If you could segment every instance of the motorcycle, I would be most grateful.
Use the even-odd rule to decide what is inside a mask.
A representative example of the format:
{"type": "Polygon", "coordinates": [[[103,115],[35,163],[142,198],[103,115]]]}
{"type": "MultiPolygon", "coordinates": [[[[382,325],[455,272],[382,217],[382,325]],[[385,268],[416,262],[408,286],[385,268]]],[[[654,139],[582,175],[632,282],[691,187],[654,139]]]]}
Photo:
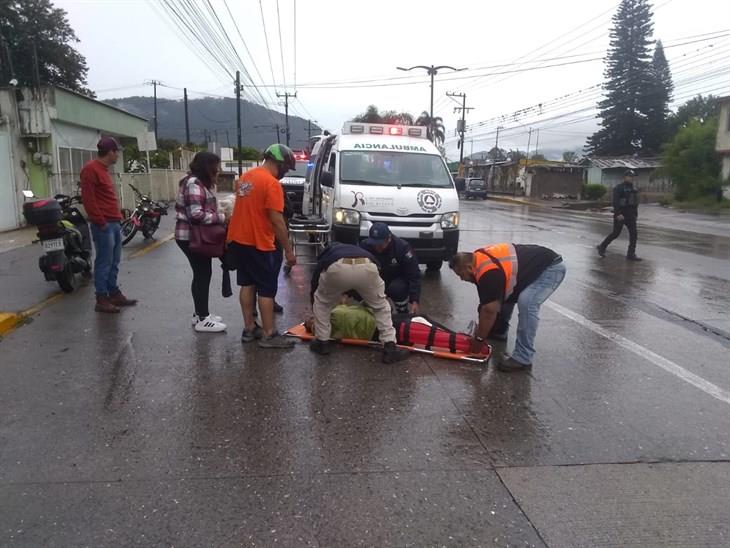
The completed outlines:
{"type": "Polygon", "coordinates": [[[37,235],[45,254],[39,258],[39,267],[47,281],[56,281],[64,292],[69,293],[73,292],[77,284],[76,275],[80,274],[87,279],[91,277],[92,261],[91,263],[92,249],[90,229],[86,219],[76,205],[82,203],[80,195],[71,196],[59,194],[49,199],[36,199],[32,191],[26,189],[23,193],[27,201],[23,205],[23,213],[27,222],[38,229],[37,235]]]}
{"type": "Polygon", "coordinates": [[[148,196],[141,193],[135,186],[130,183],[129,185],[137,197],[137,203],[135,208],[128,217],[123,220],[121,224],[122,238],[122,245],[125,245],[131,241],[140,229],[143,235],[147,239],[151,239],[159,227],[161,216],[168,214],[168,205],[164,203],[154,201],[148,196]]]}

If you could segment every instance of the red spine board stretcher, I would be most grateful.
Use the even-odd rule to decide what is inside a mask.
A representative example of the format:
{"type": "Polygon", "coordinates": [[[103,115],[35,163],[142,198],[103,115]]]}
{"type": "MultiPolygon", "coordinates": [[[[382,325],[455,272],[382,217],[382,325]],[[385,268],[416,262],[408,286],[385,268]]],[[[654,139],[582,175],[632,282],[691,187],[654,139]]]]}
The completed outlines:
{"type": "MultiPolygon", "coordinates": [[[[492,347],[487,344],[483,345],[485,352],[480,354],[471,354],[458,350],[451,352],[448,346],[442,347],[437,345],[450,343],[438,332],[431,344],[415,344],[409,345],[399,344],[398,346],[411,352],[429,355],[439,358],[484,365],[488,363],[492,353],[492,347]]],[[[314,340],[315,336],[307,332],[304,324],[299,324],[287,330],[287,335],[296,337],[306,341],[314,340]]],[[[381,347],[380,342],[358,339],[341,339],[336,341],[342,344],[348,345],[370,347],[381,347]]],[[[417,322],[412,322],[410,329],[410,338],[412,339],[416,337],[415,329],[417,322]]],[[[403,334],[404,324],[397,325],[399,340],[403,340],[403,334]]],[[[459,337],[469,337],[463,334],[455,334],[459,337]]],[[[420,324],[426,326],[430,330],[431,324],[420,324]]]]}

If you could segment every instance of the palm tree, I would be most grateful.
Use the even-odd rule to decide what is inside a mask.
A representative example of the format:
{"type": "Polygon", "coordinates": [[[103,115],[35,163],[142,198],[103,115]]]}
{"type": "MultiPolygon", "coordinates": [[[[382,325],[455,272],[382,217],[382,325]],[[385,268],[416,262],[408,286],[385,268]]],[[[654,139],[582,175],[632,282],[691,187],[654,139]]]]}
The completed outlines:
{"type": "Polygon", "coordinates": [[[432,119],[427,111],[423,111],[419,118],[415,121],[415,125],[426,126],[430,140],[438,146],[442,145],[445,140],[445,127],[443,123],[443,118],[436,116],[432,119]]]}
{"type": "Polygon", "coordinates": [[[356,116],[352,119],[353,122],[366,123],[380,123],[391,124],[414,125],[414,117],[410,113],[404,112],[399,113],[393,110],[385,111],[381,113],[376,105],[369,105],[364,113],[356,116]]]}

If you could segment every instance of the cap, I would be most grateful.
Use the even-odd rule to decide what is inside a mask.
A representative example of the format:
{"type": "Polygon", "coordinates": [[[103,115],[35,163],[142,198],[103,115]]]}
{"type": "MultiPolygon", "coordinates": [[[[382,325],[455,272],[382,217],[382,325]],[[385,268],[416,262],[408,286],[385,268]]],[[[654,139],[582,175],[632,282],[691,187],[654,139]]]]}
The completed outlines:
{"type": "Polygon", "coordinates": [[[97,149],[100,154],[105,154],[111,151],[119,151],[119,146],[117,142],[114,138],[110,137],[102,137],[97,144],[97,149]]]}
{"type": "Polygon", "coordinates": [[[634,170],[632,169],[626,169],[624,173],[625,178],[626,177],[631,176],[629,177],[633,177],[636,175],[634,170]]]}
{"type": "Polygon", "coordinates": [[[366,240],[366,244],[371,245],[382,245],[387,241],[391,234],[391,232],[387,224],[382,222],[375,222],[371,227],[369,231],[369,238],[366,240]]]}

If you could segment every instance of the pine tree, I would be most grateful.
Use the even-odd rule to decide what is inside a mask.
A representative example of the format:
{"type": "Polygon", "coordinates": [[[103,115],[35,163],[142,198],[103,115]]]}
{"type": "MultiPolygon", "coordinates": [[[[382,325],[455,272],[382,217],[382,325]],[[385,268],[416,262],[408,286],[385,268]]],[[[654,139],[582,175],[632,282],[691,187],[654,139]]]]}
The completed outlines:
{"type": "Polygon", "coordinates": [[[644,110],[647,116],[647,127],[642,146],[642,152],[648,154],[655,154],[660,152],[661,148],[669,139],[668,117],[670,113],[668,106],[672,96],[673,86],[670,68],[666,59],[661,41],[657,41],[653,58],[651,63],[653,82],[642,97],[644,110]]]}
{"type": "Polygon", "coordinates": [[[647,106],[642,97],[653,84],[650,49],[653,26],[651,9],[648,0],[623,0],[613,18],[613,27],[610,34],[610,46],[607,55],[604,76],[607,80],[604,84],[605,98],[598,103],[602,127],[588,139],[587,148],[594,155],[617,155],[632,154],[640,150],[647,131],[647,106]]]}

